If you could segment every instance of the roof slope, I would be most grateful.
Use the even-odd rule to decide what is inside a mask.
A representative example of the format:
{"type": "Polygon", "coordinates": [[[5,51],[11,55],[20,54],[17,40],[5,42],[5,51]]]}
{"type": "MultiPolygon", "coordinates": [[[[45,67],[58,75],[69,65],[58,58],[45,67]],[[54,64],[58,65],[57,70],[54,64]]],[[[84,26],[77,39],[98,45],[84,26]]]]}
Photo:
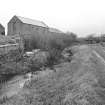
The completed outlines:
{"type": "Polygon", "coordinates": [[[32,19],[26,18],[19,16],[15,16],[24,23],[28,24],[35,25],[43,27],[48,27],[44,22],[32,19]]]}
{"type": "Polygon", "coordinates": [[[50,32],[59,33],[63,33],[63,32],[55,28],[51,28],[50,26],[49,30],[50,32]]]}
{"type": "Polygon", "coordinates": [[[1,24],[0,23],[0,27],[4,28],[5,27],[1,24]]]}

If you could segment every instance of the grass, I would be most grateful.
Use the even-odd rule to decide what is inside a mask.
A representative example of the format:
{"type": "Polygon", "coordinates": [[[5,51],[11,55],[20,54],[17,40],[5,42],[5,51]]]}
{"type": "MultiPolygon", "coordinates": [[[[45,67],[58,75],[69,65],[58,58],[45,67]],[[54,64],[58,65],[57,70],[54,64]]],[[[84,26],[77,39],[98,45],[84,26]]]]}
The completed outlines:
{"type": "MultiPolygon", "coordinates": [[[[104,79],[105,73],[105,65],[101,63],[101,62],[96,55],[94,55],[91,48],[87,46],[80,46],[80,50],[79,48],[77,54],[76,52],[71,63],[67,62],[68,63],[62,63],[61,66],[57,67],[55,72],[47,73],[45,74],[47,75],[42,76],[38,74],[36,78],[35,78],[30,82],[24,86],[23,90],[16,95],[12,97],[1,105],[45,105],[105,105],[105,100],[104,102],[105,96],[105,86],[104,88],[105,82],[104,84],[105,78],[104,79]]],[[[47,72],[49,71],[44,71],[47,72]]]]}

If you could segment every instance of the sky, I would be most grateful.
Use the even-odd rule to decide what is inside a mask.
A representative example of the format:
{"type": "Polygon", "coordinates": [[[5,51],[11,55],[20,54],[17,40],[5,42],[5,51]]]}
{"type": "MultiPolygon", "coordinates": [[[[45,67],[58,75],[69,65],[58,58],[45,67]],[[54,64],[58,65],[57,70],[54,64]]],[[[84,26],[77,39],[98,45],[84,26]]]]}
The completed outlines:
{"type": "Polygon", "coordinates": [[[105,32],[105,0],[1,0],[0,3],[0,23],[4,25],[6,28],[6,32],[7,30],[7,24],[11,18],[15,15],[16,15],[33,19],[42,21],[46,23],[49,27],[53,27],[65,32],[73,32],[77,34],[79,36],[86,36],[90,34],[97,33],[97,34],[100,33],[104,34],[105,32]]]}

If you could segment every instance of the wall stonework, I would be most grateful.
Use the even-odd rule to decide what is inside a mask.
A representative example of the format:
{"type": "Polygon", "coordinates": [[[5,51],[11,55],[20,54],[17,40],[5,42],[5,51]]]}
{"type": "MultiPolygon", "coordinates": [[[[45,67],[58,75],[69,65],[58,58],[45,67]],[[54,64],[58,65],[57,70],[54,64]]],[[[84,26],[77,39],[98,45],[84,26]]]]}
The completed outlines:
{"type": "Polygon", "coordinates": [[[0,55],[5,54],[6,54],[11,50],[15,50],[19,48],[19,44],[8,44],[6,45],[0,45],[0,55]]]}

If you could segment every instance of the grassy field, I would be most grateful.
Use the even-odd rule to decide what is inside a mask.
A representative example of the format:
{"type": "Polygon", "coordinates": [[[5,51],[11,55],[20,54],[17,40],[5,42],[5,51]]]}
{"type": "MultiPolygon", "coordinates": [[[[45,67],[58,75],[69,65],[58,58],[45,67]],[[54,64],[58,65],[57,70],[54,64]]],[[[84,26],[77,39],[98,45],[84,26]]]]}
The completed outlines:
{"type": "Polygon", "coordinates": [[[73,60],[70,62],[63,63],[58,66],[59,67],[55,66],[55,71],[51,72],[48,73],[48,70],[44,71],[44,73],[41,73],[37,74],[36,78],[33,79],[29,82],[25,84],[24,88],[15,95],[10,98],[7,98],[3,103],[2,101],[0,105],[105,105],[105,65],[102,60],[103,59],[104,61],[104,51],[102,47],[100,46],[99,45],[96,49],[96,46],[91,46],[93,47],[83,45],[83,46],[74,47],[74,50],[77,50],[73,57],[73,60]]]}

